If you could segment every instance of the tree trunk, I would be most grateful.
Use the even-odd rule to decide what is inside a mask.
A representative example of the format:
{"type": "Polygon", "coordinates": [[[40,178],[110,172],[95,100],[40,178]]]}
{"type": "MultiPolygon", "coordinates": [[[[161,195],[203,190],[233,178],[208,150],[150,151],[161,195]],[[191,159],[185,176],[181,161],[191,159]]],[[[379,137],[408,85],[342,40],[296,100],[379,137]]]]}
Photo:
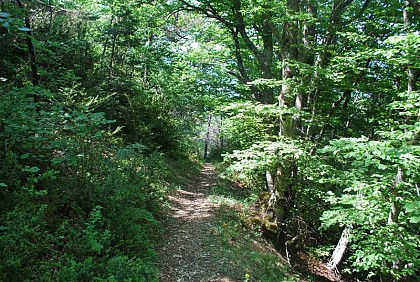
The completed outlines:
{"type": "MultiPolygon", "coordinates": [[[[282,84],[280,92],[278,96],[278,104],[279,108],[296,107],[295,100],[292,95],[293,91],[291,80],[293,77],[293,70],[291,66],[292,61],[298,60],[297,43],[297,22],[285,22],[283,26],[283,32],[281,36],[275,31],[275,35],[277,38],[279,45],[283,47],[280,56],[282,59],[282,84]]],[[[270,197],[267,211],[265,216],[272,216],[277,226],[280,227],[284,219],[285,209],[284,201],[286,192],[289,190],[292,163],[286,162],[277,165],[275,172],[275,177],[273,178],[270,173],[266,173],[267,184],[272,179],[273,184],[269,186],[270,197]]],[[[279,119],[279,137],[293,138],[295,135],[295,121],[291,114],[280,114],[279,119]]],[[[299,12],[299,2],[290,0],[287,3],[289,9],[295,12],[299,12]]]]}
{"type": "MultiPolygon", "coordinates": [[[[31,75],[31,81],[34,86],[38,85],[40,81],[40,77],[37,69],[35,48],[31,38],[31,27],[29,15],[27,11],[25,11],[25,8],[21,0],[16,0],[18,5],[20,9],[24,11],[26,15],[24,20],[25,22],[25,27],[29,30],[25,32],[27,33],[26,40],[30,59],[31,75]]],[[[34,95],[34,101],[35,103],[39,102],[39,99],[38,95],[34,95]]]]}
{"type": "Polygon", "coordinates": [[[110,77],[112,77],[113,73],[113,66],[115,57],[116,49],[118,34],[114,34],[113,39],[112,37],[111,54],[108,68],[109,76],[110,77]]]}
{"type": "Polygon", "coordinates": [[[401,166],[399,166],[398,169],[395,180],[390,192],[391,192],[390,196],[391,200],[391,207],[388,218],[388,224],[390,225],[396,223],[398,223],[398,219],[400,211],[400,208],[396,200],[398,189],[399,184],[403,182],[403,178],[401,166]]]}
{"type": "Polygon", "coordinates": [[[351,232],[351,227],[346,227],[343,231],[339,241],[333,253],[329,262],[328,261],[327,267],[331,270],[335,271],[343,259],[343,258],[348,246],[350,234],[351,232]]]}
{"type": "MultiPolygon", "coordinates": [[[[408,67],[408,88],[407,90],[409,95],[412,91],[416,91],[416,84],[418,77],[418,69],[412,67],[408,67]]],[[[415,5],[409,0],[405,0],[403,12],[404,27],[406,32],[411,32],[410,21],[409,9],[415,5]]]]}
{"type": "MultiPolygon", "coordinates": [[[[235,32],[240,35],[247,49],[253,53],[258,63],[262,78],[267,79],[272,79],[273,77],[272,71],[273,63],[273,56],[274,52],[273,45],[273,37],[270,25],[270,16],[268,12],[263,15],[264,19],[261,26],[258,29],[258,33],[261,37],[263,44],[262,50],[255,44],[249,35],[244,17],[240,0],[232,0],[232,6],[236,22],[235,25],[235,32]]],[[[269,88],[263,87],[257,87],[257,90],[254,94],[256,100],[264,104],[270,104],[274,103],[273,91],[269,88]]]]}
{"type": "MultiPolygon", "coordinates": [[[[25,12],[26,15],[24,20],[25,22],[25,27],[29,30],[27,31],[26,32],[26,42],[28,49],[30,59],[31,77],[31,82],[33,86],[38,86],[41,79],[41,78],[38,72],[36,60],[36,54],[34,45],[32,41],[31,34],[31,25],[29,16],[29,12],[25,11],[25,8],[23,4],[20,0],[16,0],[18,5],[21,10],[25,12]]],[[[37,94],[33,94],[33,100],[35,104],[35,109],[37,114],[41,113],[40,112],[39,101],[39,95],[37,94]]]]}
{"type": "MultiPolygon", "coordinates": [[[[299,58],[298,43],[299,43],[298,26],[299,22],[295,21],[283,23],[283,32],[280,39],[281,41],[280,45],[283,47],[281,52],[282,64],[282,84],[280,93],[278,97],[278,101],[279,107],[293,107],[300,106],[301,101],[295,102],[300,99],[293,96],[293,86],[291,81],[294,77],[294,70],[291,65],[292,63],[304,58],[299,58]]],[[[295,123],[291,115],[280,115],[279,136],[291,137],[295,135],[295,123]]],[[[299,13],[299,1],[288,0],[287,3],[288,8],[295,13],[299,13]]]]}
{"type": "Polygon", "coordinates": [[[212,117],[213,116],[209,115],[207,123],[207,131],[205,140],[204,149],[204,159],[207,159],[208,157],[208,149],[210,141],[210,130],[212,117]]]}
{"type": "Polygon", "coordinates": [[[284,215],[284,211],[282,206],[280,202],[281,196],[278,191],[275,185],[275,180],[273,176],[269,170],[266,170],[266,183],[269,196],[266,210],[263,210],[264,215],[263,216],[263,227],[267,230],[277,234],[284,215]]]}
{"type": "Polygon", "coordinates": [[[290,174],[287,174],[288,170],[286,167],[281,167],[276,169],[276,174],[274,179],[271,173],[267,169],[266,174],[267,187],[270,193],[270,196],[266,213],[266,215],[270,216],[275,221],[278,226],[283,222],[285,210],[284,212],[284,204],[285,194],[288,189],[289,179],[290,174]]]}

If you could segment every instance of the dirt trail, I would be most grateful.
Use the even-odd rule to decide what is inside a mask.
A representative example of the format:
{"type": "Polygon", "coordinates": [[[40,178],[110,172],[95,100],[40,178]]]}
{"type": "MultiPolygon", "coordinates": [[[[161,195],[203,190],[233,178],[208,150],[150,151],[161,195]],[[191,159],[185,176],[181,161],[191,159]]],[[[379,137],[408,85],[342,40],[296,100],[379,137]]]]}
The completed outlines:
{"type": "Polygon", "coordinates": [[[213,210],[217,207],[209,201],[209,197],[211,188],[216,182],[217,176],[215,171],[211,164],[205,164],[202,169],[199,176],[195,179],[190,180],[190,183],[185,187],[176,191],[170,198],[171,204],[171,215],[165,223],[166,230],[165,237],[165,241],[159,253],[160,281],[165,282],[175,282],[192,281],[196,282],[213,281],[222,281],[226,282],[235,281],[232,277],[232,269],[226,269],[226,262],[222,259],[216,259],[208,252],[204,238],[209,235],[211,227],[211,221],[214,215],[213,210]]]}
{"type": "MultiPolygon", "coordinates": [[[[198,176],[192,176],[188,184],[184,188],[174,191],[170,197],[170,209],[169,217],[164,221],[165,231],[158,253],[160,274],[158,279],[162,282],[241,282],[245,280],[245,273],[256,274],[257,267],[264,274],[271,275],[273,271],[263,272],[264,267],[273,267],[281,272],[287,262],[271,245],[261,238],[230,238],[230,248],[218,243],[222,237],[212,240],[208,239],[213,236],[217,236],[214,232],[218,225],[224,225],[220,206],[210,201],[212,187],[217,184],[217,173],[211,164],[205,164],[198,176]],[[209,249],[218,249],[240,251],[246,258],[244,262],[237,257],[225,258],[223,252],[218,252],[217,258],[209,252],[209,249]],[[272,266],[266,260],[267,265],[261,264],[261,259],[268,258],[262,254],[269,254],[277,258],[272,266]],[[260,253],[259,259],[253,260],[249,253],[260,253]]],[[[294,266],[303,273],[312,273],[312,281],[342,281],[337,277],[328,271],[323,263],[304,254],[294,266]]],[[[271,280],[262,281],[308,281],[292,269],[271,280]]],[[[248,281],[261,281],[256,276],[248,281]]],[[[233,235],[241,237],[240,232],[233,235]]]]}

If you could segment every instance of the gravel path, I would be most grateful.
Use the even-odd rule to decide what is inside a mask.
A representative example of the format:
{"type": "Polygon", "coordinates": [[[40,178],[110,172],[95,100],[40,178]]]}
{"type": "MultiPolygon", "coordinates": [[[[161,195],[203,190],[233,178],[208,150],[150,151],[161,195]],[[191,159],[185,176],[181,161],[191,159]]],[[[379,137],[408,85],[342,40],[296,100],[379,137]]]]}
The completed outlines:
{"type": "Polygon", "coordinates": [[[195,179],[191,179],[189,184],[185,187],[176,191],[170,198],[171,204],[171,214],[167,221],[164,223],[166,228],[165,241],[159,252],[160,281],[165,282],[175,282],[192,281],[196,282],[221,281],[228,282],[239,281],[234,279],[236,270],[227,268],[229,264],[223,259],[216,259],[208,252],[204,238],[210,234],[211,226],[211,222],[214,216],[213,210],[218,207],[210,202],[209,197],[212,185],[216,182],[217,176],[215,171],[211,164],[205,164],[202,169],[199,176],[195,179]]]}

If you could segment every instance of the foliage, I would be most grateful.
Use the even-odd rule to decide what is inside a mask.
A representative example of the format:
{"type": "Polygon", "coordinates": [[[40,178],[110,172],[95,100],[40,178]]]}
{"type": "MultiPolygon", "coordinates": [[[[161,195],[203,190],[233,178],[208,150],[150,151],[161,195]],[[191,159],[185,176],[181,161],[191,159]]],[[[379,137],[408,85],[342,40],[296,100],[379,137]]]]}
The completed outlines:
{"type": "Polygon", "coordinates": [[[254,103],[250,101],[245,101],[243,102],[232,102],[226,105],[222,106],[218,109],[223,117],[223,125],[221,129],[221,135],[226,140],[227,144],[226,151],[231,152],[234,150],[242,150],[247,148],[256,142],[274,138],[277,129],[276,122],[280,113],[288,110],[281,110],[277,107],[272,105],[265,105],[258,103],[254,103]]]}
{"type": "Polygon", "coordinates": [[[47,1],[2,1],[0,9],[0,205],[0,280],[152,281],[157,279],[153,247],[166,188],[187,165],[176,166],[187,158],[196,159],[199,151],[194,138],[199,134],[202,118],[215,113],[223,118],[222,135],[225,146],[215,153],[224,154],[225,174],[249,189],[249,199],[256,200],[267,185],[265,177],[267,170],[274,176],[274,186],[283,188],[284,198],[279,200],[285,211],[282,230],[285,240],[300,235],[306,246],[320,245],[319,254],[336,242],[341,228],[352,226],[352,235],[346,264],[363,278],[387,275],[400,279],[418,274],[418,210],[420,121],[418,4],[414,1],[258,1],[187,1],[53,0],[47,1]]]}
{"type": "Polygon", "coordinates": [[[417,233],[419,220],[418,212],[412,209],[418,202],[416,188],[417,178],[419,174],[420,163],[418,146],[407,146],[398,141],[373,141],[366,138],[359,138],[355,139],[343,139],[331,141],[330,145],[325,147],[321,152],[334,157],[335,166],[346,172],[334,179],[336,190],[328,192],[327,201],[331,203],[332,209],[324,212],[322,218],[323,228],[328,228],[333,225],[352,226],[351,248],[352,252],[351,259],[353,267],[360,271],[369,271],[371,276],[378,272],[383,273],[390,273],[397,278],[415,274],[419,266],[419,261],[415,251],[418,247],[420,238],[417,233]],[[388,218],[392,209],[391,205],[394,201],[398,207],[399,211],[398,221],[390,223],[388,218]],[[397,183],[396,176],[400,168],[402,172],[402,181],[397,183]],[[395,269],[389,265],[397,262],[401,265],[401,269],[395,269]]]}
{"type": "MultiPolygon", "coordinates": [[[[219,256],[225,259],[226,263],[235,262],[235,264],[241,266],[242,273],[229,273],[236,279],[249,279],[247,281],[299,281],[298,277],[289,273],[289,268],[286,262],[280,257],[274,253],[271,253],[259,244],[262,239],[258,237],[258,233],[255,234],[245,226],[246,217],[242,214],[246,208],[240,204],[230,205],[229,201],[221,205],[216,214],[217,222],[211,230],[211,237],[208,238],[210,249],[214,255],[219,256]],[[215,244],[213,240],[218,240],[219,243],[215,244]]],[[[235,202],[240,201],[242,197],[234,194],[236,192],[229,192],[232,196],[224,198],[231,198],[231,200],[237,198],[235,202]]]]}
{"type": "MultiPolygon", "coordinates": [[[[1,107],[2,132],[0,137],[4,148],[1,175],[2,181],[1,200],[8,205],[2,205],[0,242],[2,253],[1,280],[23,280],[28,279],[84,281],[100,278],[108,272],[111,278],[114,273],[108,267],[116,263],[133,270],[123,275],[137,281],[149,281],[156,276],[156,270],[151,263],[154,253],[151,247],[151,240],[157,236],[156,231],[159,224],[155,218],[163,196],[165,173],[162,157],[158,154],[143,155],[144,146],[138,145],[124,146],[107,127],[113,122],[104,118],[104,114],[90,111],[93,106],[82,101],[78,103],[69,99],[66,91],[54,95],[54,103],[44,104],[38,114],[32,100],[25,97],[25,93],[39,90],[30,86],[20,89],[3,87],[4,92],[1,107]]],[[[44,98],[51,97],[50,92],[44,92],[44,98]]]]}
{"type": "Polygon", "coordinates": [[[308,149],[305,144],[288,138],[279,138],[278,140],[270,142],[264,141],[254,144],[249,148],[245,150],[235,150],[233,153],[225,155],[225,174],[231,179],[239,182],[246,187],[251,190],[255,198],[257,194],[262,195],[265,188],[265,175],[266,171],[275,171],[279,166],[294,165],[293,176],[289,183],[290,189],[287,194],[284,203],[287,208],[287,214],[283,225],[282,236],[289,239],[298,235],[301,237],[304,244],[312,245],[315,240],[320,237],[317,230],[320,223],[319,219],[327,205],[321,202],[329,188],[334,186],[326,181],[319,180],[332,175],[333,170],[324,164],[319,158],[309,156],[308,149]]]}

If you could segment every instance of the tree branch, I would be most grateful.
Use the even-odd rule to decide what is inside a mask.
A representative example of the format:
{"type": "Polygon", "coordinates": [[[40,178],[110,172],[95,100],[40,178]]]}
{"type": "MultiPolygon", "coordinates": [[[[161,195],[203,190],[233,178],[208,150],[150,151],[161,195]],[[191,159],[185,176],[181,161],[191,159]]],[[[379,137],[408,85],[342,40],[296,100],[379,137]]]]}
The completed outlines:
{"type": "Polygon", "coordinates": [[[229,28],[232,28],[233,24],[229,22],[229,21],[225,19],[218,13],[216,9],[214,9],[208,2],[208,9],[201,7],[193,5],[184,0],[178,0],[186,6],[185,10],[190,11],[195,11],[200,12],[206,16],[210,18],[216,19],[218,21],[224,25],[229,28]]]}
{"type": "Polygon", "coordinates": [[[254,54],[261,66],[264,62],[264,57],[258,48],[252,41],[248,35],[246,31],[246,26],[241,10],[241,1],[239,0],[233,0],[233,12],[235,17],[237,21],[237,29],[241,35],[242,39],[243,39],[245,44],[250,51],[254,54]]]}

